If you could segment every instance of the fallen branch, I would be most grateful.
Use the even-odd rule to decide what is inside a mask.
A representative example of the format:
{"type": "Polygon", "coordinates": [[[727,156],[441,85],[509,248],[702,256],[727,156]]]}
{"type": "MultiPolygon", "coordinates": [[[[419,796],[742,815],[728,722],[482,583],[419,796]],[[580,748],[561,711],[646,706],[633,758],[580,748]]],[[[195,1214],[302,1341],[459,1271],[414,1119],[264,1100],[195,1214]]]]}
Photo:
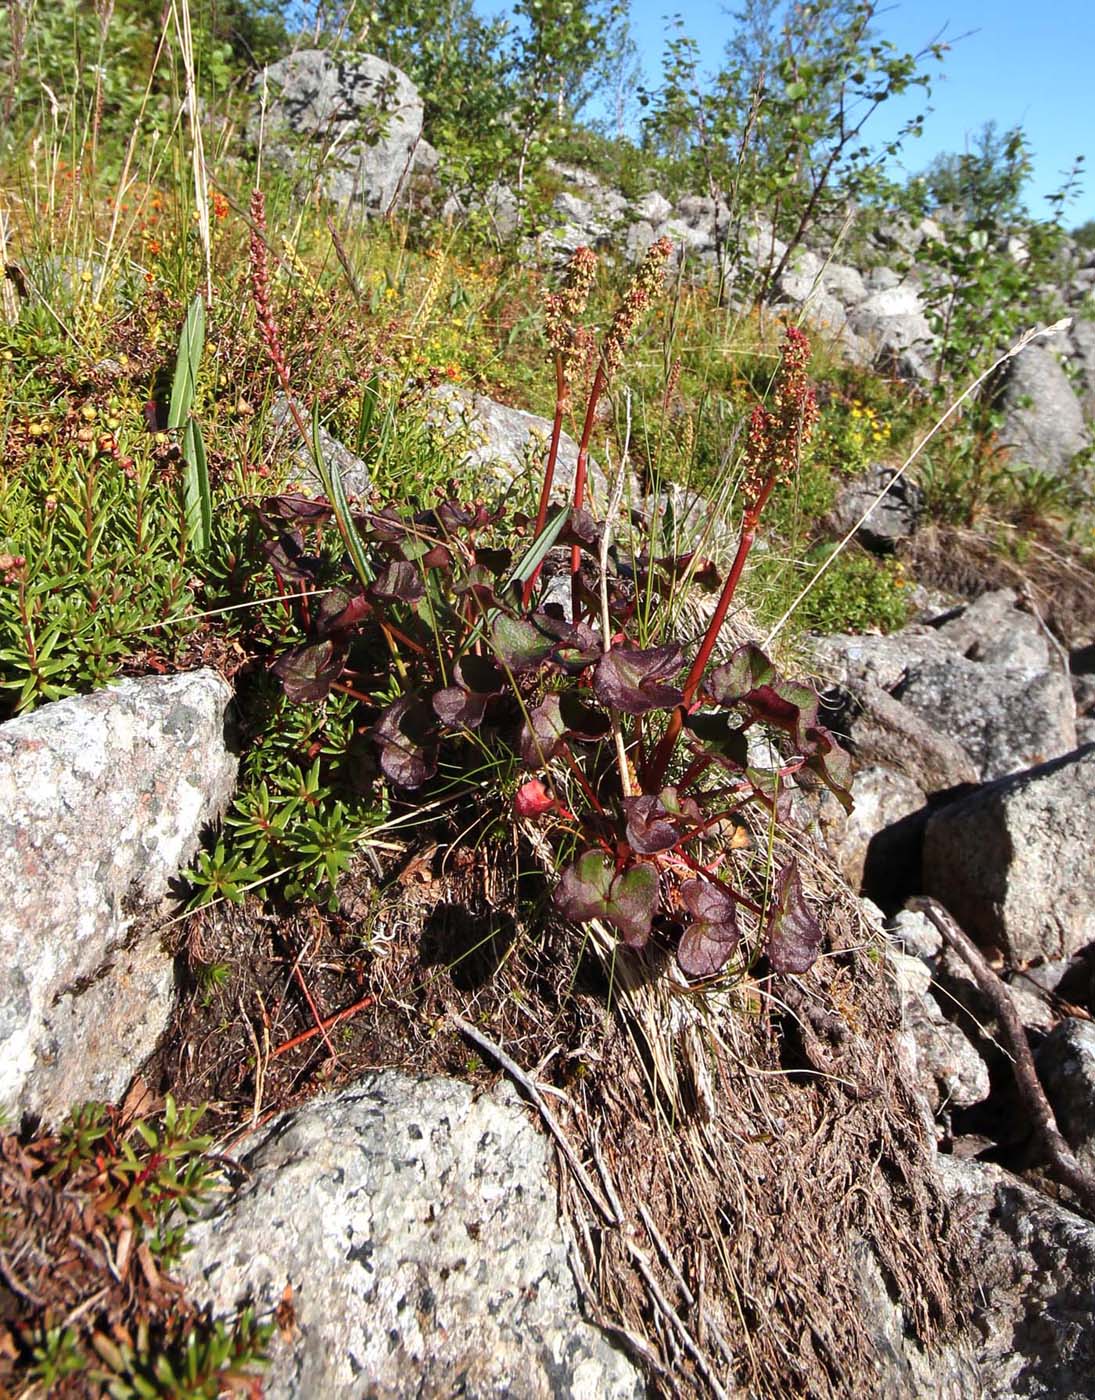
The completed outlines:
{"type": "Polygon", "coordinates": [[[1040,1083],[1026,1033],[1006,985],[989,966],[981,952],[939,902],[926,896],[909,901],[908,907],[924,913],[970,970],[980,990],[989,999],[998,1020],[1002,1037],[1011,1056],[1013,1072],[1020,1098],[1032,1121],[1035,1138],[1055,1179],[1074,1193],[1085,1209],[1095,1218],[1095,1178],[1082,1166],[1059,1130],[1052,1108],[1040,1083]]]}

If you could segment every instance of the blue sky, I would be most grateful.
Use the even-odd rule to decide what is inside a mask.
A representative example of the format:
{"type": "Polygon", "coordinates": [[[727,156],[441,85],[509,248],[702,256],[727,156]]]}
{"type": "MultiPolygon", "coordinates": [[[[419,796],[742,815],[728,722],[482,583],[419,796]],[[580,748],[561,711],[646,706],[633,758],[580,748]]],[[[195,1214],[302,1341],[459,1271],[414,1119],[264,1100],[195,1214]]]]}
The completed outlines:
{"type": "MultiPolygon", "coordinates": [[[[1033,213],[1046,214],[1045,195],[1058,188],[1077,154],[1084,154],[1090,167],[1080,196],[1065,215],[1067,227],[1095,217],[1095,0],[896,0],[887,8],[884,0],[877,30],[902,50],[915,52],[937,38],[953,44],[933,86],[923,137],[907,146],[906,170],[916,174],[938,153],[961,151],[987,120],[994,120],[1002,130],[1021,124],[1033,149],[1034,171],[1026,196],[1033,213]]],[[[648,85],[657,85],[668,17],[681,12],[687,32],[696,39],[711,70],[719,65],[737,4],[731,0],[631,0],[632,25],[648,85]]],[[[923,107],[922,90],[918,89],[889,118],[882,108],[863,135],[882,141],[923,107]]],[[[504,15],[511,9],[506,0],[480,0],[483,12],[504,15]]]]}
{"type": "MultiPolygon", "coordinates": [[[[1027,195],[1033,213],[1045,213],[1044,195],[1057,188],[1076,155],[1084,153],[1090,166],[1083,193],[1065,217],[1069,227],[1095,216],[1095,0],[929,0],[897,0],[878,20],[878,31],[904,51],[916,51],[939,36],[953,44],[933,89],[923,137],[909,144],[906,165],[912,173],[922,168],[940,151],[960,151],[987,120],[994,119],[1002,129],[1021,124],[1033,148],[1035,167],[1027,195]]],[[[732,22],[733,0],[694,0],[687,4],[663,0],[632,0],[633,29],[649,82],[656,83],[666,28],[664,16],[679,12],[712,68],[718,65],[732,22]]],[[[920,89],[892,122],[881,109],[863,135],[881,139],[919,109],[920,89]]]]}

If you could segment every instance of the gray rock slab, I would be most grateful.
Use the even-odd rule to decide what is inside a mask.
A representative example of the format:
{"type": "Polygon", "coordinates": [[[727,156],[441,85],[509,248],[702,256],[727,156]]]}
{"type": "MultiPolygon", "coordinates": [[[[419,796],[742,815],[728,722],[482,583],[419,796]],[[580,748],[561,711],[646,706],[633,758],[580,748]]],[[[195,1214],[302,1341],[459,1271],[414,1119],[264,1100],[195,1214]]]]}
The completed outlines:
{"type": "Polygon", "coordinates": [[[1013,962],[1063,958],[1095,942],[1095,745],[1089,745],[1059,759],[989,784],[958,802],[933,814],[926,827],[923,857],[924,891],[940,899],[973,938],[1002,947],[1013,962]]]}
{"type": "Polygon", "coordinates": [[[959,613],[939,626],[939,635],[952,644],[969,659],[995,665],[1041,669],[1048,667],[1051,660],[1047,635],[1035,617],[1018,609],[1018,595],[1012,589],[999,589],[982,594],[959,613]]]}
{"type": "Polygon", "coordinates": [[[1037,469],[1057,474],[1065,472],[1075,458],[1089,443],[1081,402],[1054,351],[1041,344],[1032,344],[1022,351],[1011,363],[1002,399],[1006,419],[1000,431],[1001,444],[1010,448],[1013,460],[1037,469]]]}
{"type": "Polygon", "coordinates": [[[898,543],[915,534],[923,507],[923,493],[907,476],[897,476],[895,469],[875,463],[863,476],[844,485],[838,493],[831,515],[834,531],[842,535],[856,527],[856,538],[869,549],[880,554],[892,554],[898,543]]]}
{"type": "Polygon", "coordinates": [[[925,377],[934,337],[918,291],[911,283],[900,283],[873,291],[849,312],[849,324],[854,333],[872,346],[879,364],[893,363],[906,366],[920,377],[925,377]]]}
{"type": "Polygon", "coordinates": [[[906,776],[883,767],[874,766],[861,769],[855,774],[851,787],[854,806],[845,823],[832,827],[826,834],[826,840],[841,872],[853,890],[858,890],[863,882],[870,847],[873,839],[888,828],[923,808],[926,800],[923,791],[906,776]]]}
{"type": "Polygon", "coordinates": [[[171,962],[156,947],[129,946],[134,912],[159,904],[195,850],[203,827],[221,813],[233,793],[237,763],[225,740],[226,715],[232,696],[230,687],[211,670],[127,681],[91,695],[61,700],[0,725],[0,966],[0,1105],[57,1118],[77,1099],[116,1096],[154,1043],[171,1007],[171,962]]]}
{"type": "Polygon", "coordinates": [[[1095,1172],[1095,1023],[1075,1018],[1066,1018],[1047,1038],[1038,1049],[1037,1068],[1061,1130],[1083,1164],[1090,1171],[1095,1172]]]}
{"type": "Polygon", "coordinates": [[[485,1094],[460,1081],[382,1071],[341,1093],[282,1116],[260,1133],[242,1161],[248,1174],[238,1190],[190,1232],[181,1270],[193,1296],[226,1315],[250,1298],[264,1314],[273,1310],[291,1286],[297,1329],[291,1341],[277,1340],[264,1393],[272,1400],[348,1400],[463,1395],[492,1400],[514,1397],[638,1400],[646,1391],[633,1365],[581,1316],[549,1167],[550,1148],[507,1087],[485,1094]]]}
{"type": "Polygon", "coordinates": [[[854,685],[848,693],[840,726],[857,761],[865,765],[881,765],[904,775],[927,794],[942,792],[961,785],[978,782],[978,770],[968,753],[949,735],[879,687],[868,682],[854,685]]]}
{"type": "MultiPolygon", "coordinates": [[[[424,106],[415,86],[403,71],[373,55],[341,58],[324,49],[301,50],[267,67],[256,81],[256,98],[265,89],[269,94],[265,123],[267,157],[307,179],[318,162],[320,189],[326,197],[343,204],[354,204],[371,214],[385,214],[393,206],[410,171],[422,130],[424,106]]],[[[257,138],[259,118],[257,110],[248,127],[257,138]]]]}
{"type": "Polygon", "coordinates": [[[954,651],[931,626],[914,624],[891,634],[834,634],[816,637],[813,642],[816,669],[823,685],[853,686],[868,684],[890,692],[902,682],[912,667],[929,660],[946,661],[955,655],[954,651]]]}
{"type": "Polygon", "coordinates": [[[983,780],[989,780],[1042,763],[1076,748],[1075,707],[1068,678],[1059,670],[987,665],[954,653],[941,659],[924,659],[910,663],[904,680],[895,688],[894,695],[932,725],[958,742],[974,761],[983,780]]]}
{"type": "MultiPolygon", "coordinates": [[[[466,446],[461,459],[466,467],[492,474],[507,488],[520,478],[538,487],[550,441],[552,425],[548,419],[504,404],[456,386],[440,385],[429,392],[427,420],[444,434],[456,437],[466,446]]],[[[578,445],[568,434],[562,433],[554,478],[556,495],[560,495],[572,486],[577,463],[578,445]]],[[[588,477],[595,492],[605,493],[605,481],[599,469],[591,460],[588,477]]]]}

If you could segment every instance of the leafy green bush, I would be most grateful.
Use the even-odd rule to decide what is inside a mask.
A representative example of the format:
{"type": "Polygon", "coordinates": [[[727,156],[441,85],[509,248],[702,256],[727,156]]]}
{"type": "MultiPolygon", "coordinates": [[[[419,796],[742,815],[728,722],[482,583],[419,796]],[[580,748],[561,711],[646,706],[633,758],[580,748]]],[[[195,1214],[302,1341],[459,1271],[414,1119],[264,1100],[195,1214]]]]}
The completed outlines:
{"type": "MultiPolygon", "coordinates": [[[[824,573],[801,604],[800,617],[805,625],[818,632],[862,632],[876,629],[886,632],[900,628],[908,621],[909,610],[904,569],[900,561],[877,559],[858,549],[849,548],[824,573]]],[[[807,574],[817,568],[837,548],[834,543],[814,549],[805,561],[807,574]]]]}

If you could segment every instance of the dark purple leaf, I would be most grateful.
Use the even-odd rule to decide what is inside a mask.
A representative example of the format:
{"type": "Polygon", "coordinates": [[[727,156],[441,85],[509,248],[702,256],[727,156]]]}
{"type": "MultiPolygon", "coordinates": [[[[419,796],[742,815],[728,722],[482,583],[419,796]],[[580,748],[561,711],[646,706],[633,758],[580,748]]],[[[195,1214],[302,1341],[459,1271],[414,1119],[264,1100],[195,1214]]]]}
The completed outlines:
{"type": "Polygon", "coordinates": [[[425,590],[419,569],[412,563],[402,560],[391,560],[384,565],[369,591],[373,597],[386,601],[396,601],[412,605],[424,596],[425,590]]]}
{"type": "Polygon", "coordinates": [[[558,544],[578,547],[592,553],[599,549],[602,535],[602,530],[589,512],[584,509],[573,509],[570,514],[569,521],[558,537],[558,544]]]}
{"type": "Polygon", "coordinates": [[[767,955],[770,965],[776,973],[795,974],[806,972],[818,958],[822,936],[820,925],[806,902],[796,861],[792,857],[778,872],[773,882],[770,907],[765,930],[767,955]]]}
{"type": "Polygon", "coordinates": [[[402,787],[413,788],[420,786],[435,774],[437,766],[435,724],[431,707],[418,695],[410,693],[384,710],[371,732],[380,750],[380,765],[383,772],[391,781],[402,787]]]}
{"type": "Polygon", "coordinates": [[[556,643],[552,657],[570,671],[580,671],[602,654],[601,637],[586,622],[572,623],[539,610],[532,615],[531,621],[538,629],[554,639],[556,643]]]}
{"type": "Polygon", "coordinates": [[[317,637],[324,637],[347,631],[356,626],[372,611],[372,606],[362,592],[352,593],[348,588],[336,587],[319,599],[312,617],[312,630],[317,637]]]}
{"type": "Polygon", "coordinates": [[[314,703],[325,699],[344,668],[347,651],[345,641],[329,637],[322,640],[299,645],[282,654],[271,668],[281,682],[285,695],[291,702],[299,704],[314,703]]]}
{"type": "Polygon", "coordinates": [[[454,668],[454,684],[436,693],[432,699],[433,710],[442,723],[449,727],[477,728],[481,723],[491,697],[501,692],[506,683],[505,674],[491,658],[471,654],[462,658],[454,668]]]}
{"type": "Polygon", "coordinates": [[[702,823],[702,815],[696,802],[689,798],[679,799],[674,788],[666,788],[659,796],[646,795],[624,799],[623,804],[626,820],[626,837],[631,848],[639,854],[653,854],[676,846],[702,823]]]}
{"type": "Polygon", "coordinates": [[[727,707],[739,703],[743,697],[760,686],[772,684],[776,678],[775,668],[764,653],[754,643],[747,643],[735,650],[727,662],[715,669],[707,678],[705,688],[716,703],[727,707]]]}
{"type": "Polygon", "coordinates": [[[508,572],[512,564],[513,555],[511,550],[502,548],[492,548],[483,547],[475,549],[474,554],[475,564],[496,577],[508,572]]]}
{"type": "Polygon", "coordinates": [[[261,546],[262,551],[275,571],[283,580],[295,582],[314,582],[320,563],[318,558],[305,552],[303,534],[299,531],[284,532],[276,541],[264,541],[261,546]]]}
{"type": "Polygon", "coordinates": [[[689,976],[708,977],[717,974],[729,959],[740,941],[740,933],[734,901],[721,887],[708,881],[689,880],[681,888],[682,901],[693,919],[682,936],[677,955],[680,968],[689,976]]]}
{"type": "Polygon", "coordinates": [[[593,688],[598,699],[604,704],[634,715],[644,714],[652,710],[671,708],[680,702],[683,693],[677,688],[663,683],[665,679],[678,673],[683,665],[683,651],[679,645],[671,644],[649,649],[614,647],[599,660],[594,671],[593,688]]]}
{"type": "Polygon", "coordinates": [[[333,513],[328,501],[291,493],[264,498],[259,507],[260,519],[271,522],[275,520],[305,524],[321,523],[330,519],[333,513]]]}
{"type": "Polygon", "coordinates": [[[565,739],[566,727],[561,717],[560,696],[549,693],[539,705],[530,710],[520,732],[518,746],[521,758],[526,767],[534,769],[544,767],[557,752],[565,739]]]}
{"type": "Polygon", "coordinates": [[[493,649],[504,666],[514,673],[519,673],[535,668],[549,656],[554,646],[553,639],[544,635],[539,629],[523,619],[509,616],[503,613],[496,618],[491,626],[490,639],[493,649]]]}
{"type": "Polygon", "coordinates": [[[853,808],[853,801],[850,789],[852,775],[850,756],[839,744],[829,730],[819,724],[806,730],[802,747],[809,756],[805,766],[818,774],[849,814],[853,808]]]}
{"type": "Polygon", "coordinates": [[[696,741],[689,746],[697,753],[708,753],[717,758],[721,766],[732,771],[742,771],[748,764],[748,736],[728,715],[706,712],[698,712],[685,717],[684,724],[686,733],[694,735],[696,741]]]}
{"type": "Polygon", "coordinates": [[[378,541],[389,544],[401,542],[407,535],[408,524],[391,506],[380,511],[368,514],[364,518],[367,531],[378,541]]]}
{"type": "Polygon", "coordinates": [[[606,737],[610,729],[609,717],[584,701],[573,690],[558,694],[548,694],[540,704],[531,710],[519,736],[519,750],[523,762],[530,768],[540,768],[557,752],[564,741],[571,738],[584,742],[594,742],[606,737]]]}
{"type": "Polygon", "coordinates": [[[613,862],[599,852],[591,850],[564,871],[554,897],[556,905],[562,914],[575,923],[601,918],[614,926],[629,946],[640,948],[647,942],[658,901],[658,877],[653,867],[647,864],[637,864],[618,874],[613,862]]]}

